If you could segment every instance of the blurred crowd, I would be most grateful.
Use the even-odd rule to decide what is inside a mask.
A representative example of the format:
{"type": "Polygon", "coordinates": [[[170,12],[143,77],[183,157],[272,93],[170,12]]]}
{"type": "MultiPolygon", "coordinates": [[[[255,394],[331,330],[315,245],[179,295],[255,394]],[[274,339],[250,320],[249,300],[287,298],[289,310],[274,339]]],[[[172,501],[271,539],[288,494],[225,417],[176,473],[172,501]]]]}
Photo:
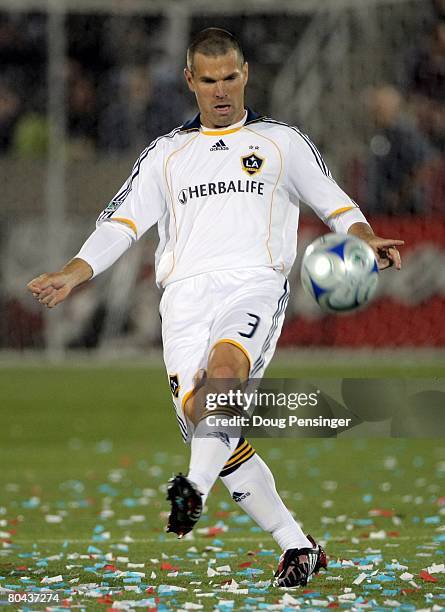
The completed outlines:
{"type": "MultiPolygon", "coordinates": [[[[70,158],[84,158],[95,152],[118,153],[129,149],[140,150],[157,135],[169,131],[182,120],[185,108],[184,92],[176,76],[168,70],[158,70],[161,53],[159,37],[155,33],[160,30],[159,18],[126,20],[116,28],[115,18],[73,15],[67,18],[68,45],[64,70],[67,113],[67,130],[70,158]]],[[[0,14],[0,60],[3,68],[0,78],[0,150],[2,154],[12,153],[22,157],[38,157],[44,155],[48,142],[47,109],[47,82],[46,21],[43,15],[0,14]]]]}
{"type": "Polygon", "coordinates": [[[445,209],[445,7],[445,0],[432,0],[430,16],[416,40],[408,47],[398,72],[394,66],[394,80],[366,90],[363,96],[369,119],[368,153],[361,161],[353,190],[357,198],[370,214],[401,214],[405,213],[420,214],[443,213],[445,209]]]}
{"type": "MultiPolygon", "coordinates": [[[[68,150],[71,159],[82,159],[97,155],[117,155],[138,152],[158,135],[169,131],[192,113],[195,106],[179,72],[181,62],[170,65],[165,52],[165,25],[163,17],[128,17],[69,15],[66,21],[67,42],[65,71],[68,150]]],[[[421,213],[441,212],[445,194],[445,0],[428,0],[425,4],[425,18],[416,38],[407,43],[402,59],[397,54],[392,81],[373,85],[364,92],[365,107],[363,125],[363,153],[349,165],[349,190],[370,213],[421,213]]],[[[44,157],[48,144],[47,101],[47,21],[43,14],[0,13],[0,154],[22,157],[44,157]]],[[[234,18],[226,25],[242,39],[249,59],[255,64],[255,75],[249,87],[249,102],[261,112],[268,113],[267,89],[276,70],[294,44],[298,28],[288,32],[279,18],[241,20],[238,28],[233,28],[234,18]]],[[[209,24],[195,19],[192,31],[209,24]]],[[[304,31],[305,17],[300,17],[300,30],[304,31]]],[[[224,19],[219,19],[219,25],[225,26],[224,19]]]]}

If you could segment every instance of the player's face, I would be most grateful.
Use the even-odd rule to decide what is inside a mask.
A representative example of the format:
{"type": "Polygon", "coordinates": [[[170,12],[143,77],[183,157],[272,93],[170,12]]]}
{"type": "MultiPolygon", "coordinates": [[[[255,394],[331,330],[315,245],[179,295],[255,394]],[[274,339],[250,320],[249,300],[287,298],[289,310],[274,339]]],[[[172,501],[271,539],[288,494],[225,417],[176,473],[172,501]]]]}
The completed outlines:
{"type": "Polygon", "coordinates": [[[224,55],[213,57],[198,53],[194,54],[193,73],[186,68],[184,72],[190,90],[195,94],[201,117],[202,124],[207,127],[225,127],[240,121],[244,114],[244,92],[248,77],[248,66],[246,61],[243,66],[236,50],[232,49],[224,55]]]}

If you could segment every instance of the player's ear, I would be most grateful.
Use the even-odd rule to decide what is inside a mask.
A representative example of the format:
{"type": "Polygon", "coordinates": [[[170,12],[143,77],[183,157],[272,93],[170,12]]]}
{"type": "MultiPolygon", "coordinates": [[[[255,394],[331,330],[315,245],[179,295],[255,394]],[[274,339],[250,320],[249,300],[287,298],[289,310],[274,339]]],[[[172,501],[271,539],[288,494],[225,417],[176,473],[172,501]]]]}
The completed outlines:
{"type": "Polygon", "coordinates": [[[243,73],[244,85],[246,85],[248,81],[248,62],[246,61],[243,66],[242,71],[243,73]]]}
{"type": "Polygon", "coordinates": [[[193,76],[191,72],[188,68],[184,68],[184,76],[186,80],[188,87],[190,91],[194,92],[195,90],[193,82],[193,76]]]}

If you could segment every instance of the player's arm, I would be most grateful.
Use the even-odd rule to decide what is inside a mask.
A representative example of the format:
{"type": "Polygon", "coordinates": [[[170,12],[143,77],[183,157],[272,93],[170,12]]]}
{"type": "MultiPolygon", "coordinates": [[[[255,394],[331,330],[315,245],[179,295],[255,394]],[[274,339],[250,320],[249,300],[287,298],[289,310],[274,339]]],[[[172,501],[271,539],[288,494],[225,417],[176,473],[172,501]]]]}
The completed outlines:
{"type": "Polygon", "coordinates": [[[78,254],[61,269],[57,272],[42,274],[28,283],[27,288],[39,302],[50,308],[55,306],[66,299],[74,288],[96,276],[111,266],[132,244],[132,237],[130,231],[118,223],[107,222],[99,225],[97,229],[93,232],[84,244],[78,254]]]}
{"type": "Polygon", "coordinates": [[[298,197],[307,203],[333,232],[350,233],[364,240],[374,250],[380,270],[394,265],[398,269],[402,268],[400,255],[396,247],[404,244],[403,240],[383,238],[376,236],[357,204],[339,187],[332,177],[319,152],[306,136],[295,133],[292,136],[289,159],[289,183],[290,187],[298,197]]]}
{"type": "Polygon", "coordinates": [[[76,256],[57,272],[43,274],[29,282],[27,288],[39,302],[51,308],[66,299],[74,288],[96,276],[111,266],[138,239],[161,218],[165,211],[165,203],[157,178],[161,156],[154,146],[145,150],[137,161],[129,178],[98,218],[96,230],[89,237],[76,256]]]}

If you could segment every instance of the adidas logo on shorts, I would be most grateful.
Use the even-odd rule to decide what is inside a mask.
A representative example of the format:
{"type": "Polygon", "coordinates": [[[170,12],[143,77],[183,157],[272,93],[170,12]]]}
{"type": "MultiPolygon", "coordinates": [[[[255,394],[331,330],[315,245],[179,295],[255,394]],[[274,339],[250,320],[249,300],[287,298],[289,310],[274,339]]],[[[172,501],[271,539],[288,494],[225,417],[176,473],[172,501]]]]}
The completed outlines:
{"type": "Polygon", "coordinates": [[[237,503],[245,499],[252,494],[250,492],[242,493],[234,491],[232,495],[232,499],[237,503]]]}
{"type": "Polygon", "coordinates": [[[212,151],[225,150],[229,150],[229,146],[228,148],[222,139],[221,139],[215,143],[210,149],[211,153],[212,151]]]}

